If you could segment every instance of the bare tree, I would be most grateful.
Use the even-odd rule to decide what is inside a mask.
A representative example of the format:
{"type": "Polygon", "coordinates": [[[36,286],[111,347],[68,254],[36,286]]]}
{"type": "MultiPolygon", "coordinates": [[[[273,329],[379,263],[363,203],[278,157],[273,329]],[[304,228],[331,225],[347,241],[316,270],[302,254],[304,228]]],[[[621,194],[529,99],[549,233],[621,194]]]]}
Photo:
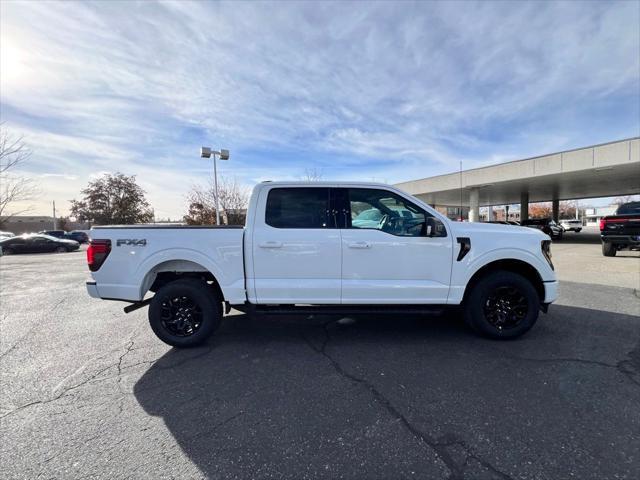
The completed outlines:
{"type": "Polygon", "coordinates": [[[322,180],[323,176],[323,175],[322,171],[315,168],[306,168],[303,175],[302,174],[301,178],[303,181],[312,182],[318,182],[322,180]]]}
{"type": "Polygon", "coordinates": [[[29,206],[16,209],[12,208],[15,204],[31,200],[35,197],[38,191],[38,186],[34,179],[13,173],[22,165],[27,162],[31,154],[22,137],[16,137],[10,134],[2,124],[0,124],[0,226],[14,216],[28,212],[33,207],[29,206]]]}
{"type": "Polygon", "coordinates": [[[640,196],[636,195],[626,195],[624,196],[616,197],[613,204],[620,205],[634,201],[637,201],[640,196]]]}
{"type": "MultiPolygon", "coordinates": [[[[236,179],[229,179],[222,176],[218,182],[218,194],[221,220],[223,224],[243,224],[245,219],[247,206],[249,197],[249,191],[243,186],[239,184],[236,179]]],[[[184,217],[184,221],[189,224],[215,224],[216,198],[215,188],[212,181],[209,185],[193,185],[186,196],[188,204],[188,213],[184,217]]]]}

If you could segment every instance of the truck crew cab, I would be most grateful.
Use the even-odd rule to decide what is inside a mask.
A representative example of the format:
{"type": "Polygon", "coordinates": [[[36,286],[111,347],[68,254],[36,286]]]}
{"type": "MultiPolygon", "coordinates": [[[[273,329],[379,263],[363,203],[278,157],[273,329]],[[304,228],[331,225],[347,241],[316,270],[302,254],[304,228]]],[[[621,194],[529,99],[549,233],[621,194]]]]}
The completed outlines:
{"type": "Polygon", "coordinates": [[[256,185],[250,198],[245,227],[181,226],[117,226],[93,227],[87,257],[93,280],[86,284],[91,297],[132,302],[125,312],[149,304],[149,322],[159,339],[178,348],[202,344],[215,330],[231,307],[246,312],[314,312],[319,313],[405,311],[431,312],[460,304],[467,324],[479,334],[496,338],[514,338],[528,331],[536,321],[539,313],[557,298],[557,283],[551,259],[549,236],[535,229],[490,224],[453,222],[418,199],[388,185],[371,183],[267,182],[256,185]]]}

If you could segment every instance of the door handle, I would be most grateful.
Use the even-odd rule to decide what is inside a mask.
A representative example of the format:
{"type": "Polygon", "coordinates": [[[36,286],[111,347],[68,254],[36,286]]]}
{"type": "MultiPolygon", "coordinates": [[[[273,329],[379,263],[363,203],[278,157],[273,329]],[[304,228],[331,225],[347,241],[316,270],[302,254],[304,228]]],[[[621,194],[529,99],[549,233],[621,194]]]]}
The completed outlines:
{"type": "Polygon", "coordinates": [[[280,248],[283,246],[281,241],[267,241],[259,244],[259,247],[264,248],[280,248]]]}
{"type": "Polygon", "coordinates": [[[361,241],[359,242],[355,242],[347,244],[349,248],[360,249],[366,249],[371,248],[371,242],[361,241]]]}

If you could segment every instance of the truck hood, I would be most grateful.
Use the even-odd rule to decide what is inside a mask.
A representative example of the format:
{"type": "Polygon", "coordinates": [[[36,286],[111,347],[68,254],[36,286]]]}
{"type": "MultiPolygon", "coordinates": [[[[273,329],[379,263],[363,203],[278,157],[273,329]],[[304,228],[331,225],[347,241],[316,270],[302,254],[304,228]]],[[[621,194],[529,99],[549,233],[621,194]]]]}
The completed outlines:
{"type": "Polygon", "coordinates": [[[455,236],[463,236],[472,237],[477,235],[510,236],[522,238],[524,237],[537,238],[541,240],[550,238],[539,229],[513,225],[507,225],[477,222],[459,222],[451,221],[449,224],[455,236]]]}

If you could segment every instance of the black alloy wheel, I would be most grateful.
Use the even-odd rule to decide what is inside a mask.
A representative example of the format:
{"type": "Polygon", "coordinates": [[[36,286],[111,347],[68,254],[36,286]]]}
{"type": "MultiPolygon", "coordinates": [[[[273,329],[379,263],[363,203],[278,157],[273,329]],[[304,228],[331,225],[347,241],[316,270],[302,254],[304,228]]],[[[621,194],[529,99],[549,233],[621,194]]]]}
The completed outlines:
{"type": "Polygon", "coordinates": [[[166,296],[160,300],[162,313],[161,316],[161,325],[173,335],[180,337],[185,337],[193,335],[202,325],[203,318],[202,311],[193,298],[185,295],[180,296],[166,296]]]}
{"type": "Polygon", "coordinates": [[[528,301],[524,294],[515,286],[502,286],[497,288],[488,297],[484,306],[484,314],[488,322],[492,325],[499,331],[515,328],[526,318],[528,311],[528,301]]]}
{"type": "Polygon", "coordinates": [[[218,296],[213,288],[203,280],[195,278],[183,278],[168,283],[158,289],[150,304],[148,315],[151,328],[159,339],[172,346],[180,348],[192,347],[201,344],[207,340],[220,325],[222,318],[222,300],[218,296]]]}
{"type": "Polygon", "coordinates": [[[533,283],[522,275],[511,271],[493,271],[478,279],[465,296],[464,305],[464,315],[466,323],[476,332],[489,337],[499,339],[508,339],[517,337],[525,333],[536,323],[539,313],[541,298],[533,283]]]}

